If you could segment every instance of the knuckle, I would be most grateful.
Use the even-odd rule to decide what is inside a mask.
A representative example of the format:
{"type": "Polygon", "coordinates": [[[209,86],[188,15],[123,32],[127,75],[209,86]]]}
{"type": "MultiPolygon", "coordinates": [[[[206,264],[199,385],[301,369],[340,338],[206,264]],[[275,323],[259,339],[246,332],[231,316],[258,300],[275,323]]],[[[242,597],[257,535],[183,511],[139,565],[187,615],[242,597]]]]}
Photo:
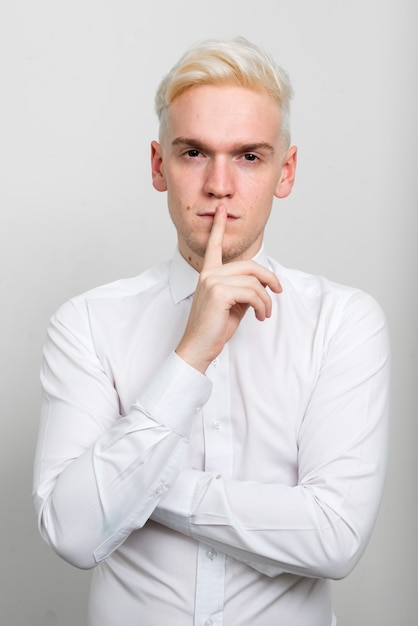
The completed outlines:
{"type": "Polygon", "coordinates": [[[207,272],[203,273],[200,275],[201,282],[207,289],[211,289],[215,286],[216,286],[217,282],[215,278],[211,273],[207,272]]]}

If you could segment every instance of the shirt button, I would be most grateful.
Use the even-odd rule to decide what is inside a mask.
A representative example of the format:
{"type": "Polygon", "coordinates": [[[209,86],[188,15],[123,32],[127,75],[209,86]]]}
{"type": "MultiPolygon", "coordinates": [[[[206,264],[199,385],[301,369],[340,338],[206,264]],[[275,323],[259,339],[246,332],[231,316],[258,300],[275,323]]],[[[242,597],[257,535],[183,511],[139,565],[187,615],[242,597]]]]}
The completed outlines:
{"type": "Polygon", "coordinates": [[[199,406],[200,407],[196,407],[195,412],[195,414],[197,414],[201,411],[201,407],[199,406]]]}
{"type": "Polygon", "coordinates": [[[213,626],[213,621],[210,619],[206,619],[204,622],[204,626],[213,626]]]}
{"type": "Polygon", "coordinates": [[[221,427],[221,420],[219,419],[215,419],[213,422],[213,427],[216,429],[220,429],[221,427]]]}
{"type": "Polygon", "coordinates": [[[212,362],[212,365],[216,367],[219,362],[219,360],[217,356],[212,362]]]}
{"type": "Polygon", "coordinates": [[[214,560],[217,556],[217,553],[215,549],[211,548],[206,552],[207,556],[210,560],[214,560]]]}
{"type": "Polygon", "coordinates": [[[155,495],[157,496],[161,496],[165,491],[166,490],[165,485],[161,484],[157,486],[155,490],[155,495]]]}

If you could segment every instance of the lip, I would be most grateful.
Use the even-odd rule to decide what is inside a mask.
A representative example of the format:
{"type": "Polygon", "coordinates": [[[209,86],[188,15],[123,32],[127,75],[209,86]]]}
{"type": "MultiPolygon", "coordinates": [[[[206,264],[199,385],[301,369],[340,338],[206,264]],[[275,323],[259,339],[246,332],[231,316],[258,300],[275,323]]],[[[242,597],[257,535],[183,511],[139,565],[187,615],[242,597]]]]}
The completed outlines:
{"type": "MultiPolygon", "coordinates": [[[[199,213],[198,216],[199,217],[210,220],[213,220],[214,218],[215,213],[213,212],[205,212],[203,213],[199,213]]],[[[227,213],[227,221],[234,221],[240,218],[237,217],[239,216],[232,215],[234,214],[227,213]]]]}

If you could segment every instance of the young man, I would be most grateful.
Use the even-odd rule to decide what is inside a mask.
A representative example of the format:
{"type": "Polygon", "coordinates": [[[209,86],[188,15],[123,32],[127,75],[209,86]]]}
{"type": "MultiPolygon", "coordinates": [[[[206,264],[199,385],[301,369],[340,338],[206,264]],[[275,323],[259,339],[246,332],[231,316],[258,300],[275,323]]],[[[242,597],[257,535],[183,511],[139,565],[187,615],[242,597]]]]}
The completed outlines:
{"type": "Polygon", "coordinates": [[[44,402],[35,471],[35,500],[42,536],[64,558],[80,568],[94,568],[89,613],[89,626],[212,626],[269,626],[276,625],[331,626],[334,622],[328,579],[346,577],[364,551],[376,517],[384,481],[387,433],[388,343],[384,317],[373,299],[359,291],[280,266],[263,249],[263,235],[274,197],[286,197],[293,187],[297,148],[290,147],[288,117],[291,88],[285,73],[263,52],[243,39],[205,42],[189,50],[161,84],[155,101],[161,124],[159,142],[152,142],[153,187],[167,193],[168,207],[178,235],[178,250],[171,262],[154,267],[139,276],[93,290],[66,303],[51,320],[42,371],[44,402]]]}

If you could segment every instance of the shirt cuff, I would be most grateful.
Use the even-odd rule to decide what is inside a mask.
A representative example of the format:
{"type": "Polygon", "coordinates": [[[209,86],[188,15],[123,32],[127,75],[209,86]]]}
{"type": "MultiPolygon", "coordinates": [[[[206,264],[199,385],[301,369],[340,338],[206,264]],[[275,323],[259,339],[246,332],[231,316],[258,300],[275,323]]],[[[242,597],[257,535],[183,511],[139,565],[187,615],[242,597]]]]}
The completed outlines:
{"type": "Polygon", "coordinates": [[[185,535],[191,536],[190,523],[196,491],[203,474],[201,471],[190,469],[184,469],[179,474],[174,483],[169,489],[167,493],[161,500],[151,516],[153,520],[185,535]]]}
{"type": "Polygon", "coordinates": [[[179,357],[176,353],[172,352],[164,362],[157,375],[153,377],[135,403],[133,407],[145,413],[153,420],[184,437],[188,438],[190,434],[194,416],[207,401],[212,391],[212,384],[207,377],[196,370],[179,357]]]}

